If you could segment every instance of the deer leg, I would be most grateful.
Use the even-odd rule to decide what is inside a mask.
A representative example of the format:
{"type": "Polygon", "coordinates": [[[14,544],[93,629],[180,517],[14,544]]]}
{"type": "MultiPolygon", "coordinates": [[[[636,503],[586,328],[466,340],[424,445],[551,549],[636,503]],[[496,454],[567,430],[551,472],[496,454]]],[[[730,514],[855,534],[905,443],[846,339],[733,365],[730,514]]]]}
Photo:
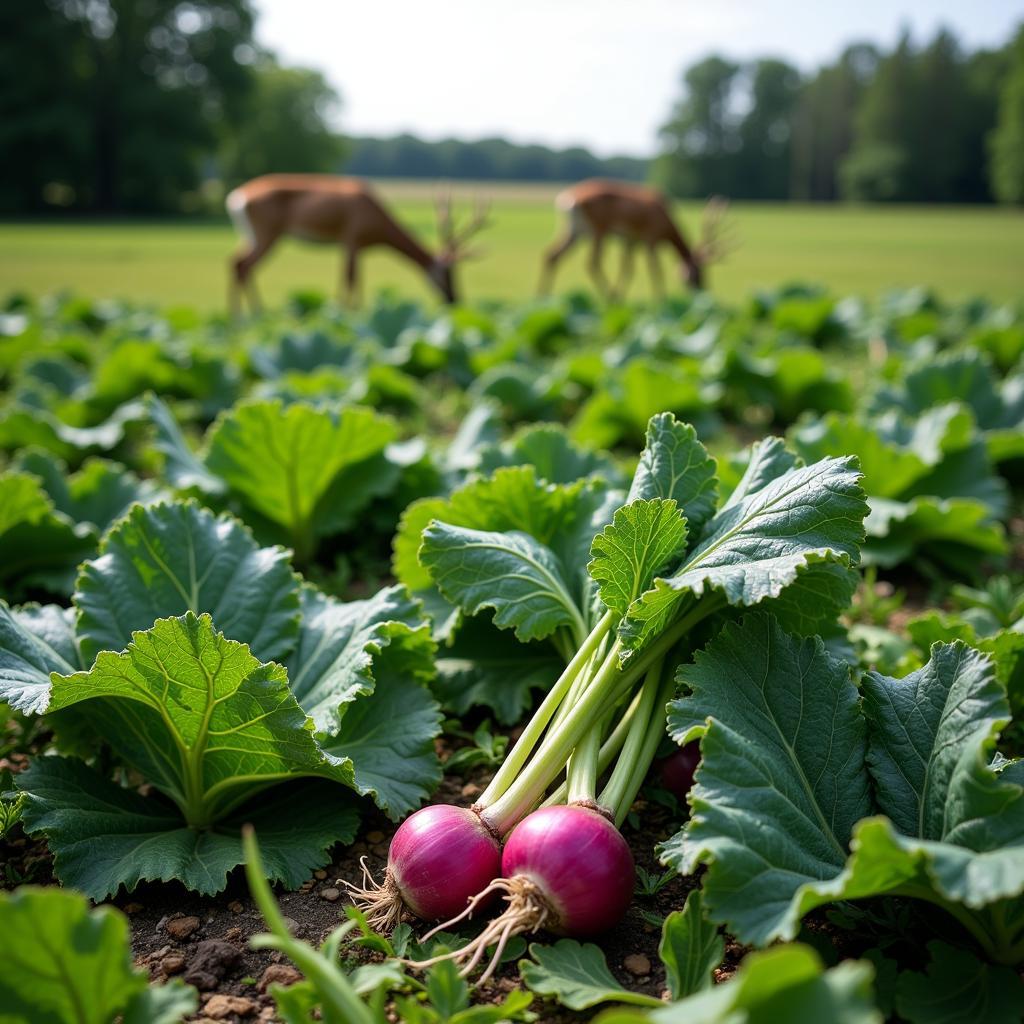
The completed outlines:
{"type": "Polygon", "coordinates": [[[233,263],[235,287],[246,294],[249,302],[251,312],[255,314],[261,311],[261,303],[252,275],[255,266],[266,256],[276,240],[275,237],[268,240],[257,240],[246,250],[237,255],[234,259],[233,263]]]}
{"type": "Polygon", "coordinates": [[[610,298],[610,290],[602,268],[603,247],[605,238],[604,234],[594,234],[588,268],[590,275],[602,297],[606,299],[610,298]]]}
{"type": "Polygon", "coordinates": [[[649,273],[652,292],[657,301],[660,302],[664,299],[664,281],[661,267],[655,246],[649,246],[647,252],[649,273]]]}
{"type": "Polygon", "coordinates": [[[360,303],[358,265],[358,249],[353,245],[349,245],[346,250],[345,272],[344,305],[350,309],[358,308],[360,303]]]}
{"type": "Polygon", "coordinates": [[[241,280],[239,270],[239,257],[231,256],[228,267],[228,308],[231,319],[236,320],[240,318],[242,311],[241,280]]]}
{"type": "Polygon", "coordinates": [[[538,288],[538,294],[543,296],[550,293],[557,265],[564,255],[571,249],[580,236],[574,231],[571,227],[564,237],[549,247],[544,254],[540,282],[538,288]]]}
{"type": "Polygon", "coordinates": [[[633,275],[635,242],[627,240],[624,245],[619,281],[614,290],[613,297],[618,300],[625,300],[626,294],[633,275]]]}

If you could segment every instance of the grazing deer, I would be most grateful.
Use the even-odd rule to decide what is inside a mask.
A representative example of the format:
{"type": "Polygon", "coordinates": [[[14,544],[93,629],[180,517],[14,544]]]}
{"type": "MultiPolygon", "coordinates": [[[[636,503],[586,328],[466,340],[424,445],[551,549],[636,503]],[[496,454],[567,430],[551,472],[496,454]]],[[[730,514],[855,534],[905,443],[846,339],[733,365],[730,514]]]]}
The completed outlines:
{"type": "Polygon", "coordinates": [[[339,300],[351,305],[357,301],[359,286],[358,260],[362,250],[374,246],[389,246],[421,268],[448,304],[456,301],[453,266],[468,254],[464,243],[487,223],[487,209],[479,204],[472,220],[457,231],[453,224],[450,199],[438,202],[440,246],[436,254],[429,251],[393,219],[366,183],[357,179],[325,175],[279,174],[257,177],[230,192],[226,200],[227,211],[246,244],[230,261],[229,304],[234,315],[240,312],[242,291],[246,293],[253,312],[261,305],[251,276],[256,265],[265,257],[277,240],[286,234],[306,241],[341,245],[346,254],[342,281],[339,285],[339,300]]]}
{"type": "Polygon", "coordinates": [[[663,242],[675,250],[681,262],[684,284],[694,288],[703,288],[706,266],[722,256],[723,248],[718,233],[726,208],[725,200],[715,197],[707,203],[700,243],[691,249],[673,220],[667,199],[658,190],[630,183],[591,179],[567,188],[556,196],[555,207],[568,215],[568,225],[565,234],[545,251],[540,289],[542,295],[549,291],[558,262],[583,236],[590,236],[592,243],[588,269],[600,293],[605,297],[624,296],[632,275],[634,249],[639,244],[646,248],[653,291],[660,298],[664,293],[664,284],[656,250],[663,242]],[[602,268],[603,244],[608,236],[619,236],[625,245],[618,289],[610,290],[602,268]]]}

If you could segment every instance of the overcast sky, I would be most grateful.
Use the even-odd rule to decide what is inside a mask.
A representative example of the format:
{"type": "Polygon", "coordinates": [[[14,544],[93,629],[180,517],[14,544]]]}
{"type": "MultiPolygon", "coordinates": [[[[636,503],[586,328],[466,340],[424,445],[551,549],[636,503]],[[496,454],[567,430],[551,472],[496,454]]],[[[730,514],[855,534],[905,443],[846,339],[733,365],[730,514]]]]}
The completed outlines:
{"type": "Polygon", "coordinates": [[[952,28],[968,48],[1001,45],[1024,16],[1024,0],[856,0],[852,3],[821,0],[505,0],[255,0],[260,14],[257,37],[287,62],[319,68],[344,97],[341,127],[350,134],[382,135],[408,131],[433,139],[449,136],[470,139],[493,135],[560,146],[583,144],[600,153],[650,154],[658,128],[677,93],[681,68],[714,50],[733,57],[780,56],[807,70],[835,56],[846,42],[864,39],[891,46],[904,24],[919,38],[930,37],[941,24],[952,28]]]}

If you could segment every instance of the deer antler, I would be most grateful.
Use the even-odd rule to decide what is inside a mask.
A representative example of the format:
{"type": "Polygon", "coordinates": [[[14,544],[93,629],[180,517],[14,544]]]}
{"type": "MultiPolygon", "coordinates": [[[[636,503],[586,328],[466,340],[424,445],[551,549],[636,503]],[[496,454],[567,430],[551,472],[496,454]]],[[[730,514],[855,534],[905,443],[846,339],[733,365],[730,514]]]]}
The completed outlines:
{"type": "Polygon", "coordinates": [[[483,200],[477,199],[474,204],[474,212],[468,221],[459,228],[455,227],[451,207],[451,199],[450,195],[445,199],[438,199],[436,203],[438,212],[439,234],[442,247],[452,260],[467,258],[473,252],[465,246],[469,239],[490,224],[490,203],[483,200]]]}
{"type": "Polygon", "coordinates": [[[438,224],[438,234],[442,247],[449,245],[452,234],[452,205],[451,192],[444,195],[438,195],[435,199],[435,207],[438,224]]]}
{"type": "Polygon", "coordinates": [[[703,213],[700,239],[696,248],[697,259],[702,266],[721,261],[738,246],[733,223],[728,217],[729,201],[721,196],[714,195],[709,198],[703,213]]]}

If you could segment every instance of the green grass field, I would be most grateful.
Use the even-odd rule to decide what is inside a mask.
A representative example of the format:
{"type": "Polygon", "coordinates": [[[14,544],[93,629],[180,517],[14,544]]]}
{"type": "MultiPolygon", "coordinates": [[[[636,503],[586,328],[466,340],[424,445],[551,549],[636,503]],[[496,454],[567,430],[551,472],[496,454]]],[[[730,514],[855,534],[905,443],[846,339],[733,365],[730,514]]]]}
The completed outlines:
{"type": "MultiPolygon", "coordinates": [[[[799,279],[823,283],[838,293],[874,297],[893,287],[925,284],[951,299],[981,294],[997,300],[1019,299],[1024,293],[1024,212],[993,208],[875,207],[736,204],[731,212],[738,249],[709,277],[712,288],[727,299],[737,299],[754,289],[799,279]]],[[[225,260],[236,244],[231,227],[225,223],[60,222],[0,224],[0,292],[23,290],[37,296],[68,288],[83,295],[219,309],[225,304],[225,260]]],[[[455,202],[473,196],[491,197],[494,224],[482,241],[487,253],[461,272],[465,299],[524,299],[535,290],[540,252],[560,228],[551,201],[555,188],[488,184],[455,188],[455,202]]],[[[293,289],[303,288],[335,293],[341,260],[332,249],[285,241],[268,257],[257,276],[267,304],[277,304],[293,289]]],[[[401,219],[429,242],[434,238],[433,186],[392,182],[379,187],[401,219]]],[[[385,285],[422,297],[429,291],[417,271],[385,251],[371,251],[363,263],[364,296],[385,285]]],[[[556,287],[562,289],[586,283],[583,244],[563,264],[556,287]]],[[[686,230],[696,233],[700,204],[682,204],[679,211],[686,230]]],[[[632,296],[648,294],[645,264],[638,259],[632,296]]],[[[617,275],[619,253],[611,246],[605,270],[617,275]]],[[[668,281],[678,281],[665,259],[668,281]]]]}

